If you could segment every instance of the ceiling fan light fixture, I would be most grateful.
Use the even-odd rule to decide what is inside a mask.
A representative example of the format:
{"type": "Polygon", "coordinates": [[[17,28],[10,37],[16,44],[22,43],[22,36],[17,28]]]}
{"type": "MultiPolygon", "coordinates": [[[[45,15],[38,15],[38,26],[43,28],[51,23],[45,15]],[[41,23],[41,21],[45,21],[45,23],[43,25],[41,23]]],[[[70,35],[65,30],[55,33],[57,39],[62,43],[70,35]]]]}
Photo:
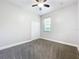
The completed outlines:
{"type": "Polygon", "coordinates": [[[46,3],[47,4],[43,3],[47,1],[48,0],[36,0],[37,4],[33,4],[32,7],[36,7],[35,6],[39,7],[40,10],[42,10],[42,7],[46,7],[49,8],[50,6],[50,5],[46,3]]]}
{"type": "Polygon", "coordinates": [[[43,3],[39,3],[38,6],[39,7],[43,7],[43,3]]]}
{"type": "Polygon", "coordinates": [[[36,2],[46,2],[48,0],[36,0],[36,2]]]}

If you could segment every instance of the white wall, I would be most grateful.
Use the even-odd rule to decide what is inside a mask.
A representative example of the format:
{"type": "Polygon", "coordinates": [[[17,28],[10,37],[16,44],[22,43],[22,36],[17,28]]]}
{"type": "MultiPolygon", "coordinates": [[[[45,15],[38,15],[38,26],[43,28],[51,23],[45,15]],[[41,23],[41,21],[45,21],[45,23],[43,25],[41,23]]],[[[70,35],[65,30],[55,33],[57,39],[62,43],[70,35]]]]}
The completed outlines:
{"type": "Polygon", "coordinates": [[[78,14],[77,9],[77,4],[74,4],[74,5],[59,9],[55,11],[45,15],[41,16],[41,25],[42,23],[41,28],[41,37],[46,38],[53,40],[64,42],[70,43],[75,45],[79,45],[79,41],[77,33],[78,26],[77,28],[78,25],[76,24],[78,24],[77,19],[77,15],[78,17],[77,12],[78,14]],[[43,29],[43,23],[42,22],[44,18],[46,18],[47,17],[51,17],[52,21],[52,31],[50,32],[44,32],[43,29]]]}
{"type": "Polygon", "coordinates": [[[79,37],[79,0],[78,1],[78,39],[79,37]]]}
{"type": "MultiPolygon", "coordinates": [[[[79,0],[78,1],[78,18],[77,16],[78,20],[78,41],[79,39],[79,0]]],[[[79,51],[79,46],[78,49],[79,51]]]]}
{"type": "MultiPolygon", "coordinates": [[[[25,10],[21,8],[21,6],[13,4],[11,4],[8,2],[4,0],[0,0],[0,47],[6,46],[17,43],[25,41],[31,40],[33,36],[31,36],[35,34],[32,34],[31,30],[32,31],[31,29],[33,28],[32,25],[32,21],[35,22],[37,22],[38,23],[38,27],[39,27],[39,18],[33,11],[31,7],[29,8],[30,7],[26,6],[27,9],[25,10]]],[[[37,33],[39,38],[39,34],[40,32],[38,31],[37,33]]]]}

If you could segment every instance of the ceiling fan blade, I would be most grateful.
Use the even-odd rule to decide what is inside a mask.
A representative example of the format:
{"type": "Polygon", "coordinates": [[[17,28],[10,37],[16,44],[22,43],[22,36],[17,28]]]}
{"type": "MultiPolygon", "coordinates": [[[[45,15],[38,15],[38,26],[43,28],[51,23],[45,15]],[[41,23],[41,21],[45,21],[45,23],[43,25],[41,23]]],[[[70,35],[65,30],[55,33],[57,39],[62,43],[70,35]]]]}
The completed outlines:
{"type": "Polygon", "coordinates": [[[35,0],[38,2],[46,2],[48,0],[35,0]]]}
{"type": "Polygon", "coordinates": [[[34,4],[34,5],[31,6],[33,7],[38,6],[36,5],[38,4],[34,4]]]}
{"type": "Polygon", "coordinates": [[[38,2],[39,2],[39,0],[35,0],[38,2]]]}
{"type": "Polygon", "coordinates": [[[46,4],[43,5],[46,7],[50,7],[50,5],[46,4]]]}
{"type": "Polygon", "coordinates": [[[48,0],[43,0],[43,2],[46,2],[48,0]]]}

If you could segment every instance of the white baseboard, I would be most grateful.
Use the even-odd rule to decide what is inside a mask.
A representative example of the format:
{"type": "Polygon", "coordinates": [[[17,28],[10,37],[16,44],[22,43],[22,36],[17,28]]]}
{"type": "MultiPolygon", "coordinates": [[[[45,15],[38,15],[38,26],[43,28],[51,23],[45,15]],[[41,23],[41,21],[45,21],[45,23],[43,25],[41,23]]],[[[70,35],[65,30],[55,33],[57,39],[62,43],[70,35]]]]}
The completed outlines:
{"type": "Polygon", "coordinates": [[[52,39],[54,40],[47,38],[41,37],[39,38],[45,39],[51,41],[60,43],[68,45],[77,47],[78,49],[79,52],[79,46],[74,44],[61,41],[56,40],[52,39]]]}
{"type": "Polygon", "coordinates": [[[31,40],[28,40],[16,43],[8,45],[1,47],[0,46],[0,50],[2,50],[13,47],[19,45],[30,42],[34,39],[31,40]]]}

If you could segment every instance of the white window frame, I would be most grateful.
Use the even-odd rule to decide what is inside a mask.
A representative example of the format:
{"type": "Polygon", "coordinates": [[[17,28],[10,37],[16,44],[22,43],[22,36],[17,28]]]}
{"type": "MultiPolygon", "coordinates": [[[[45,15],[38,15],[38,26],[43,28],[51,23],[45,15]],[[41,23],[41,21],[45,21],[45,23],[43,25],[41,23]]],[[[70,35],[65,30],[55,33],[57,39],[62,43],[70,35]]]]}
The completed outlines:
{"type": "Polygon", "coordinates": [[[44,32],[51,32],[51,19],[52,18],[48,17],[44,19],[43,22],[43,28],[44,32]]]}

